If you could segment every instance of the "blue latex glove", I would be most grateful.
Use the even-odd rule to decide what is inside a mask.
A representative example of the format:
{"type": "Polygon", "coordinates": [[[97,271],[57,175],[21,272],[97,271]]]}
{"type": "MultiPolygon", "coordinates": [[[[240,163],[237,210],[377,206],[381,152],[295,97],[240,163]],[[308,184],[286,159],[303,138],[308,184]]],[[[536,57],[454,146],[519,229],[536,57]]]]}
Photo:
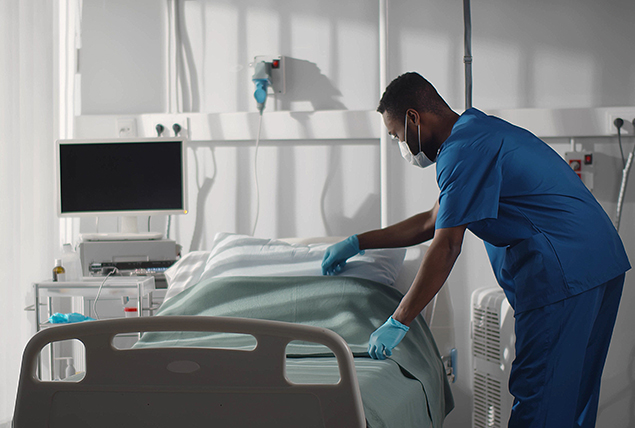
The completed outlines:
{"type": "Polygon", "coordinates": [[[349,258],[354,256],[359,253],[363,254],[365,251],[360,251],[358,239],[356,235],[353,235],[348,238],[327,248],[321,266],[323,275],[335,275],[341,271],[349,258]]]}
{"type": "Polygon", "coordinates": [[[64,314],[60,313],[56,313],[50,316],[49,321],[52,324],[67,323],[71,323],[87,321],[96,320],[78,313],[72,313],[64,314]]]}
{"type": "Polygon", "coordinates": [[[408,327],[390,317],[385,323],[374,332],[370,336],[368,352],[372,359],[384,360],[388,356],[392,356],[392,349],[398,345],[409,329],[408,327]]]}

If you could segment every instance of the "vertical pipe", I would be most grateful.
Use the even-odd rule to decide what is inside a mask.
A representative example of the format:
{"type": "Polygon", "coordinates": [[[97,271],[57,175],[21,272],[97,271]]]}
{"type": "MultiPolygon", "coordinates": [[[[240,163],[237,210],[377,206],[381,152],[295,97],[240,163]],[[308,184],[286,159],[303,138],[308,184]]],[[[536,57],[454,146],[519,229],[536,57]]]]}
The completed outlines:
{"type": "Polygon", "coordinates": [[[171,27],[172,17],[171,0],[166,0],[166,19],[165,36],[164,40],[165,46],[165,80],[166,102],[166,112],[172,113],[172,97],[171,99],[172,92],[171,69],[171,27]]]}
{"type": "MultiPolygon", "coordinates": [[[[382,117],[381,115],[379,120],[380,132],[380,209],[380,223],[382,228],[388,226],[388,159],[389,141],[387,132],[385,132],[382,117]]],[[[379,73],[380,97],[387,85],[387,74],[388,60],[387,56],[388,46],[387,35],[388,37],[387,24],[387,0],[379,0],[379,73]]]]}
{"type": "MultiPolygon", "coordinates": [[[[34,286],[34,293],[35,299],[34,303],[35,317],[35,333],[40,331],[41,322],[40,305],[40,289],[37,283],[34,286]]],[[[42,353],[39,353],[37,361],[37,375],[40,380],[44,379],[43,378],[42,353]]]]}
{"type": "Polygon", "coordinates": [[[464,53],[465,75],[465,108],[466,110],[472,107],[472,60],[471,37],[471,15],[470,0],[463,0],[464,22],[464,53]]]}
{"type": "Polygon", "coordinates": [[[168,113],[174,113],[178,112],[178,75],[177,60],[178,50],[175,19],[177,19],[177,12],[175,0],[167,0],[167,34],[166,47],[167,51],[166,58],[167,62],[166,66],[167,76],[167,84],[168,98],[167,102],[168,106],[168,113]]]}

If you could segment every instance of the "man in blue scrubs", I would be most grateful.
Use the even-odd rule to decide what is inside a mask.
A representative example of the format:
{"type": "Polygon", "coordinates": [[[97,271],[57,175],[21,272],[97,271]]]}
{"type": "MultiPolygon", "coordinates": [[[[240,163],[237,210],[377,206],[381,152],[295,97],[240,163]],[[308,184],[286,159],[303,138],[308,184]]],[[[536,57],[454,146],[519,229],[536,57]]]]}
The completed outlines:
{"type": "Polygon", "coordinates": [[[515,312],[516,352],[509,383],[510,391],[515,398],[509,427],[593,427],[596,419],[601,377],[619,304],[626,271],[630,265],[620,238],[604,210],[564,160],[547,145],[528,131],[470,108],[460,116],[453,112],[428,81],[416,73],[405,73],[387,87],[378,107],[389,133],[399,142],[402,155],[411,164],[422,167],[435,163],[440,194],[438,201],[432,209],[389,227],[352,236],[328,249],[322,264],[323,274],[337,274],[349,258],[365,249],[409,246],[432,240],[415,280],[391,317],[370,336],[369,351],[372,358],[385,359],[407,332],[410,324],[444,284],[460,252],[465,230],[469,230],[484,241],[495,275],[515,312]]]}

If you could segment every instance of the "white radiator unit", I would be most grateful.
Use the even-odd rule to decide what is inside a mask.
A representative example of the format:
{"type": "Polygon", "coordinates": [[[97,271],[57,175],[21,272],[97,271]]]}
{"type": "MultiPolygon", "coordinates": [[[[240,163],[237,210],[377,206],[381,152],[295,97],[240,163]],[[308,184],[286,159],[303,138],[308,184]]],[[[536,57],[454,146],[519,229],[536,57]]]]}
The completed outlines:
{"type": "Polygon", "coordinates": [[[475,291],[472,295],[471,336],[472,356],[473,403],[472,428],[500,428],[507,427],[513,402],[513,398],[508,389],[508,382],[512,362],[515,356],[514,345],[515,340],[513,311],[508,302],[503,291],[499,288],[483,288],[475,291]]]}

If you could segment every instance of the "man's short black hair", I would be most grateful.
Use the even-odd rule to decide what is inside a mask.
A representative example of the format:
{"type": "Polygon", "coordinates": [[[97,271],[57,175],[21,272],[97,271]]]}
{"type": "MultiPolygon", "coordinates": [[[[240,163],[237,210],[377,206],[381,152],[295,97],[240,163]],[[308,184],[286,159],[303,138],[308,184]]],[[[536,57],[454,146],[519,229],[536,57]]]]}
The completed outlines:
{"type": "Polygon", "coordinates": [[[440,115],[444,114],[449,107],[429,81],[416,72],[409,72],[399,76],[390,83],[386,89],[380,101],[377,111],[380,113],[388,112],[389,115],[396,117],[404,116],[409,108],[413,108],[421,112],[428,112],[440,115]]]}

